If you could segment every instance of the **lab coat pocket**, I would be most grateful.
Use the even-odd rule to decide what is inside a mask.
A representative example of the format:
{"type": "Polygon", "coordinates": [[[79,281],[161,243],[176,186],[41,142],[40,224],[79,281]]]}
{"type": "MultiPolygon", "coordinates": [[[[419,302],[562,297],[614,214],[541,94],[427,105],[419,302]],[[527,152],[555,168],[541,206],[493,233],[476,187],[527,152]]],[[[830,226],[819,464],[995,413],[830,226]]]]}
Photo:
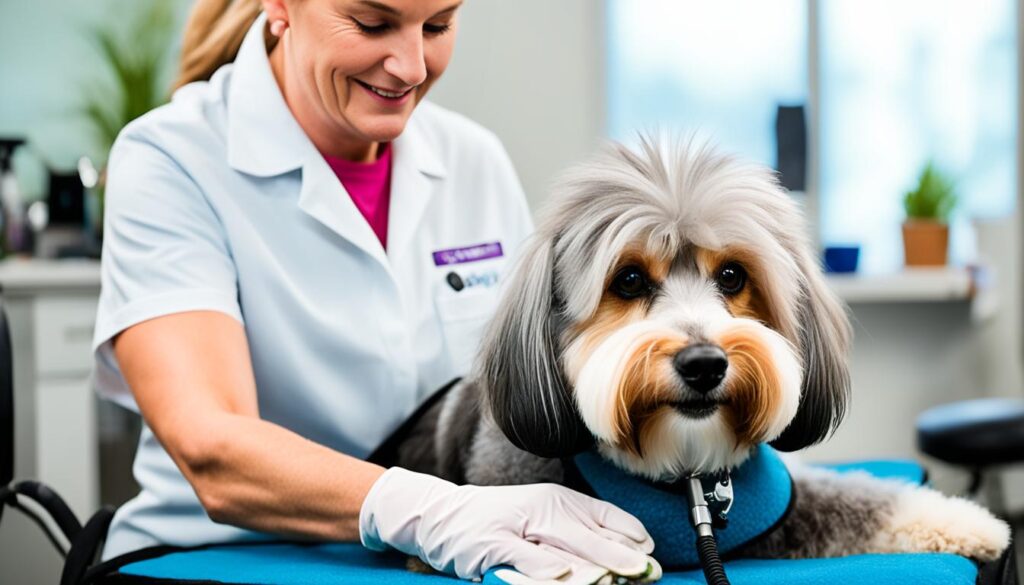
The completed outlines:
{"type": "Polygon", "coordinates": [[[488,322],[493,315],[498,303],[498,295],[496,290],[482,290],[470,292],[463,291],[452,296],[437,297],[436,303],[441,322],[448,355],[455,374],[462,376],[468,374],[478,351],[482,336],[488,322]]]}

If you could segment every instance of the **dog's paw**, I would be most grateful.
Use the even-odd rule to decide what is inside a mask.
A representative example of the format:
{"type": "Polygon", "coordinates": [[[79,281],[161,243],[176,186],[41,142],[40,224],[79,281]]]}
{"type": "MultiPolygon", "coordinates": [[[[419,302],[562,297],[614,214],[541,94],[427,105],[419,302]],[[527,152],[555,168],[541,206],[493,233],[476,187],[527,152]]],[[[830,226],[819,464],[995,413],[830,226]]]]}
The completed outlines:
{"type": "Polygon", "coordinates": [[[427,574],[439,574],[432,567],[417,557],[410,556],[406,558],[406,570],[414,573],[427,574]]]}
{"type": "Polygon", "coordinates": [[[897,552],[935,552],[952,553],[982,561],[989,561],[998,558],[1010,544],[1010,529],[1007,523],[995,517],[987,510],[975,503],[961,498],[948,497],[926,487],[905,491],[897,500],[889,526],[880,537],[883,546],[897,552]]]}

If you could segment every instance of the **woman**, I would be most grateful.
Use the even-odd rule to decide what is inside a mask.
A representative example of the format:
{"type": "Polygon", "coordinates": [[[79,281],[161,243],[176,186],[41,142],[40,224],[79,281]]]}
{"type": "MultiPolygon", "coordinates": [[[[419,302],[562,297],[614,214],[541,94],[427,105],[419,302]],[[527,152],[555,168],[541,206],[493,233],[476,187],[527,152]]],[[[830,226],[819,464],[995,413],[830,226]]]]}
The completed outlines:
{"type": "Polygon", "coordinates": [[[98,390],[141,413],[145,422],[134,470],[142,492],[117,512],[103,557],[160,544],[186,545],[265,538],[356,540],[373,549],[392,547],[420,557],[436,569],[472,579],[496,564],[509,564],[533,579],[553,578],[590,563],[624,574],[642,573],[653,544],[639,521],[614,507],[552,485],[496,487],[457,486],[434,477],[366,462],[364,458],[435,389],[466,371],[482,325],[495,304],[496,284],[531,225],[524,198],[507,155],[495,137],[474,123],[421,100],[449,63],[457,24],[457,0],[199,0],[186,31],[180,86],[171,103],[128,125],[116,142],[109,165],[102,292],[95,340],[98,390]]]}

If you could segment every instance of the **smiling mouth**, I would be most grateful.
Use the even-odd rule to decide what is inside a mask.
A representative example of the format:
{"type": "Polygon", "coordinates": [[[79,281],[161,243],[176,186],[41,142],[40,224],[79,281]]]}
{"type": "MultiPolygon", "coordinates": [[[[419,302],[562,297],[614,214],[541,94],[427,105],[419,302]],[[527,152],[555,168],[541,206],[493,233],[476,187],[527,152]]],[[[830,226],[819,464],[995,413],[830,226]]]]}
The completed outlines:
{"type": "Polygon", "coordinates": [[[698,419],[703,419],[709,417],[714,414],[723,403],[723,402],[712,400],[699,399],[680,402],[675,402],[671,404],[672,408],[687,418],[698,419]]]}
{"type": "Polygon", "coordinates": [[[375,94],[384,98],[397,100],[402,98],[415,88],[410,88],[404,91],[400,92],[391,91],[368,84],[357,79],[355,81],[363,87],[375,94]]]}

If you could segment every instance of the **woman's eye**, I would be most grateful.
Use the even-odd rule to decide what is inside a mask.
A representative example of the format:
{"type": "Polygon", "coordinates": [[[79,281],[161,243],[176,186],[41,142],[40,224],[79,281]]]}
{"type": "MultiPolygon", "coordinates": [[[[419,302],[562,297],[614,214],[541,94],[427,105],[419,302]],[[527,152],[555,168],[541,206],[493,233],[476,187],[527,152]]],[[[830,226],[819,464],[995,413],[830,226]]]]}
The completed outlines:
{"type": "Polygon", "coordinates": [[[440,35],[445,33],[449,30],[451,26],[449,23],[441,24],[435,24],[425,23],[423,27],[424,32],[431,35],[440,35]]]}
{"type": "Polygon", "coordinates": [[[381,34],[387,31],[391,26],[387,23],[373,24],[375,25],[366,24],[354,18],[352,20],[360,31],[366,34],[373,35],[381,34]]]}
{"type": "Polygon", "coordinates": [[[722,293],[728,296],[732,296],[742,291],[747,281],[747,272],[740,264],[733,262],[729,262],[722,266],[719,270],[716,276],[716,283],[722,293]]]}
{"type": "Polygon", "coordinates": [[[652,286],[645,273],[639,268],[635,266],[627,266],[619,271],[614,278],[610,288],[613,293],[624,299],[633,299],[648,295],[652,291],[652,286]]]}

